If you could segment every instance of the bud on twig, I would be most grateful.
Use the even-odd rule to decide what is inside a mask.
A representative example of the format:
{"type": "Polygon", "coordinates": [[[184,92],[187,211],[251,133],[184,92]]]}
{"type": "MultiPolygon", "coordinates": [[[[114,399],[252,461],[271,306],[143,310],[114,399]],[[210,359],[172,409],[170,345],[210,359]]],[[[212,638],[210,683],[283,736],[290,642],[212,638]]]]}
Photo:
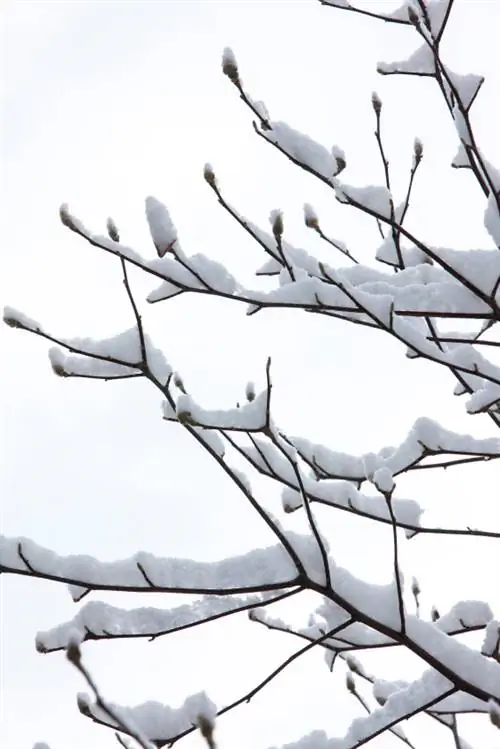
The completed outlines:
{"type": "Polygon", "coordinates": [[[356,690],[354,678],[351,672],[349,671],[346,675],[346,687],[349,692],[354,693],[355,693],[356,690]]]}
{"type": "Polygon", "coordinates": [[[419,24],[419,17],[417,13],[412,5],[408,5],[408,16],[410,23],[416,26],[420,25],[419,24]]]}
{"type": "Polygon", "coordinates": [[[500,704],[493,700],[490,700],[488,707],[489,707],[489,717],[491,722],[496,728],[500,729],[500,704]]]}
{"type": "Polygon", "coordinates": [[[52,366],[52,370],[54,374],[60,377],[69,377],[68,373],[61,364],[57,363],[53,363],[52,366]]]}
{"type": "Polygon", "coordinates": [[[200,732],[211,749],[215,749],[216,744],[213,737],[214,729],[214,723],[206,716],[202,714],[197,716],[197,722],[200,732]]]}
{"type": "Polygon", "coordinates": [[[192,426],[196,426],[197,424],[192,415],[189,411],[185,410],[181,410],[176,413],[177,418],[180,423],[185,425],[192,426]]]}
{"type": "Polygon", "coordinates": [[[249,382],[246,387],[245,393],[247,398],[248,402],[251,402],[255,400],[255,388],[254,383],[250,382],[249,382]]]}
{"type": "Polygon", "coordinates": [[[72,641],[68,645],[66,649],[66,657],[72,664],[76,666],[80,666],[81,660],[81,654],[79,646],[76,642],[72,641]]]}
{"type": "Polygon", "coordinates": [[[204,178],[209,185],[213,188],[217,187],[215,175],[211,164],[206,163],[204,167],[203,174],[204,178]]]}
{"type": "Polygon", "coordinates": [[[412,594],[416,597],[420,594],[421,590],[418,581],[415,577],[413,577],[412,582],[411,591],[412,589],[412,594]]]}
{"type": "Polygon", "coordinates": [[[372,106],[377,116],[379,116],[382,108],[382,102],[380,98],[376,92],[373,92],[371,98],[372,106]]]}
{"type": "Polygon", "coordinates": [[[433,622],[437,621],[440,617],[440,614],[438,610],[435,606],[432,606],[431,611],[431,618],[433,622]]]}
{"type": "Polygon", "coordinates": [[[344,151],[340,148],[334,145],[331,150],[332,155],[336,163],[336,171],[334,177],[341,173],[346,167],[346,160],[344,151]]]}
{"type": "Polygon", "coordinates": [[[280,241],[283,234],[284,229],[283,220],[283,213],[279,210],[273,210],[270,215],[270,220],[272,227],[273,233],[277,241],[280,241]]]}
{"type": "Polygon", "coordinates": [[[356,673],[362,675],[362,671],[358,662],[355,657],[351,656],[347,656],[345,660],[347,665],[349,669],[352,673],[356,673]]]}
{"type": "Polygon", "coordinates": [[[6,325],[12,328],[23,329],[25,329],[25,327],[17,318],[4,314],[3,320],[6,325]]]}
{"type": "Polygon", "coordinates": [[[178,373],[175,373],[174,378],[174,383],[177,388],[184,394],[187,394],[183,381],[181,377],[178,373]]]}
{"type": "Polygon", "coordinates": [[[311,205],[306,203],[304,206],[304,218],[305,224],[308,228],[312,228],[318,231],[319,225],[318,217],[315,211],[311,205]]]}
{"type": "Polygon", "coordinates": [[[423,154],[423,145],[420,139],[416,138],[414,142],[414,157],[415,165],[419,164],[422,158],[423,154]]]}
{"type": "Polygon", "coordinates": [[[77,231],[76,225],[73,218],[70,214],[68,204],[62,203],[59,210],[60,219],[63,225],[73,231],[77,231]]]}
{"type": "Polygon", "coordinates": [[[115,242],[119,242],[120,240],[119,233],[116,225],[114,221],[111,217],[108,217],[106,224],[107,231],[110,238],[115,242]]]}
{"type": "Polygon", "coordinates": [[[238,68],[235,56],[231,48],[227,47],[223,50],[222,64],[222,68],[223,72],[231,81],[234,85],[239,86],[241,85],[240,81],[238,68]]]}

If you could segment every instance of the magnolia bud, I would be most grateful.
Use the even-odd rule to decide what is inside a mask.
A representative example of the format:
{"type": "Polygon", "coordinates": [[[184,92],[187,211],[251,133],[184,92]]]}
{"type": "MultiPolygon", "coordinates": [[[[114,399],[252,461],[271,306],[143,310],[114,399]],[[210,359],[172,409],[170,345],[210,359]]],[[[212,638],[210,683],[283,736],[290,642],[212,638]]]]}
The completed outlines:
{"type": "Polygon", "coordinates": [[[212,187],[216,187],[216,180],[214,172],[212,166],[207,162],[204,167],[203,174],[204,178],[208,184],[212,187]]]}
{"type": "Polygon", "coordinates": [[[223,52],[222,65],[222,69],[224,74],[236,85],[240,85],[239,73],[236,60],[233,52],[231,48],[226,47],[223,52]]]}
{"type": "Polygon", "coordinates": [[[308,228],[312,228],[317,230],[319,228],[319,224],[318,217],[315,211],[311,205],[306,203],[304,206],[304,218],[305,224],[308,228]]]}
{"type": "Polygon", "coordinates": [[[344,151],[340,148],[336,146],[332,146],[331,152],[336,164],[336,170],[334,176],[336,176],[342,172],[346,167],[346,160],[344,151]]]}
{"type": "Polygon", "coordinates": [[[120,242],[119,233],[117,227],[115,223],[111,217],[109,217],[106,222],[106,226],[109,237],[115,242],[120,242]]]}
{"type": "Polygon", "coordinates": [[[213,736],[214,730],[214,723],[206,716],[202,714],[197,716],[197,722],[200,732],[206,741],[209,747],[212,749],[215,747],[215,744],[213,736]]]}
{"type": "Polygon", "coordinates": [[[284,228],[283,221],[283,215],[281,211],[277,210],[273,210],[270,215],[270,220],[274,236],[278,240],[282,238],[284,228]]]}
{"type": "Polygon", "coordinates": [[[419,164],[422,158],[423,154],[423,145],[420,139],[416,138],[414,142],[414,155],[415,165],[419,164]]]}
{"type": "Polygon", "coordinates": [[[76,642],[70,642],[66,650],[66,656],[69,661],[75,665],[80,665],[81,659],[81,654],[79,646],[76,642]]]}
{"type": "Polygon", "coordinates": [[[417,13],[414,8],[410,5],[408,7],[408,16],[410,23],[416,26],[420,25],[419,24],[419,17],[417,13]]]}
{"type": "Polygon", "coordinates": [[[346,688],[352,693],[356,692],[355,691],[355,683],[354,678],[351,672],[349,671],[346,675],[346,688]]]}
{"type": "Polygon", "coordinates": [[[373,92],[371,98],[372,106],[377,116],[378,115],[379,115],[381,111],[382,107],[382,102],[380,98],[376,92],[373,92]]]}
{"type": "Polygon", "coordinates": [[[57,363],[53,363],[52,366],[52,370],[57,376],[62,377],[68,377],[69,375],[68,373],[61,364],[57,363]]]}
{"type": "Polygon", "coordinates": [[[254,401],[255,397],[255,387],[253,383],[249,382],[246,387],[245,393],[247,398],[248,402],[250,402],[254,401]]]}
{"type": "Polygon", "coordinates": [[[70,215],[68,204],[62,203],[59,210],[60,219],[64,226],[68,228],[73,231],[76,231],[76,226],[72,216],[70,215]]]}

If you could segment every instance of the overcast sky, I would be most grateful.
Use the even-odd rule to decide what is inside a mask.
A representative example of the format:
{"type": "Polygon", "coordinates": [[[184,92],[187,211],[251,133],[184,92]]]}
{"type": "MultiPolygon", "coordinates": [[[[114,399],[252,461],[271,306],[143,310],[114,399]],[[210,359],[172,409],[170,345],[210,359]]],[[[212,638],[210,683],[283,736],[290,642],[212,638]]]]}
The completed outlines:
{"type": "MultiPolygon", "coordinates": [[[[263,255],[220,208],[201,176],[204,162],[211,161],[226,197],[239,211],[266,228],[270,209],[284,209],[287,239],[333,260],[302,224],[302,203],[314,204],[328,233],[349,243],[363,260],[370,263],[377,245],[376,226],[344,206],[253,134],[250,115],[219,68],[223,46],[233,46],[248,91],[266,103],[273,119],[285,121],[326,145],[345,148],[349,166],[345,180],[361,185],[381,182],[370,97],[375,88],[384,100],[384,127],[398,186],[405,186],[414,136],[422,138],[426,155],[409,220],[424,240],[459,248],[492,246],[482,226],[483,198],[469,174],[449,169],[458,143],[436,86],[429,80],[376,76],[376,61],[405,58],[416,46],[410,31],[322,7],[313,0],[51,2],[20,0],[3,8],[2,224],[0,298],[40,321],[56,335],[107,337],[132,325],[121,283],[119,265],[62,228],[57,214],[63,200],[87,225],[101,232],[108,214],[114,217],[124,241],[150,254],[143,199],[151,193],[168,204],[187,254],[201,252],[222,262],[246,282],[263,255]]],[[[88,553],[110,561],[144,549],[160,555],[218,559],[271,541],[226,480],[180,429],[161,421],[159,396],[141,382],[107,384],[54,378],[43,342],[2,326],[2,533],[27,536],[62,553],[88,553]]],[[[248,379],[262,384],[266,356],[273,354],[276,420],[286,431],[356,454],[400,442],[418,416],[430,416],[452,429],[491,437],[491,421],[466,415],[447,374],[425,363],[405,360],[404,350],[377,333],[313,316],[269,311],[247,319],[244,306],[184,295],[144,310],[149,330],[201,403],[225,407],[241,398],[248,379]]],[[[42,739],[54,749],[100,749],[114,744],[113,736],[77,714],[75,694],[86,687],[60,655],[36,655],[34,634],[70,618],[78,611],[64,587],[20,578],[2,579],[1,744],[9,749],[23,749],[42,739]]],[[[205,689],[219,705],[233,699],[272,669],[296,644],[239,619],[152,643],[103,643],[84,645],[84,654],[107,697],[127,705],[154,698],[176,706],[190,693],[205,689]]],[[[260,698],[219,722],[220,747],[281,745],[317,727],[340,736],[358,710],[316,653],[284,675],[260,698]]],[[[487,79],[473,110],[476,134],[491,161],[500,163],[498,37],[500,6],[495,0],[457,0],[443,52],[452,70],[485,74],[487,79]]],[[[499,611],[500,596],[493,594],[494,544],[445,542],[427,538],[413,540],[406,553],[409,573],[421,579],[424,605],[445,609],[461,598],[487,599],[499,611]]],[[[491,465],[402,481],[401,491],[429,509],[429,521],[487,527],[495,522],[494,496],[499,467],[491,465]]],[[[392,574],[390,537],[381,530],[341,515],[328,521],[334,559],[370,581],[388,582],[392,574]]],[[[109,596],[105,599],[119,605],[172,605],[173,598],[109,596]]],[[[485,749],[493,742],[482,721],[464,721],[469,738],[485,749]]],[[[150,280],[133,277],[141,299],[152,287],[150,280]]],[[[398,662],[388,662],[385,677],[404,678],[398,662]]],[[[392,738],[372,745],[390,749],[392,738]]],[[[399,4],[366,2],[381,8],[399,4]]]]}

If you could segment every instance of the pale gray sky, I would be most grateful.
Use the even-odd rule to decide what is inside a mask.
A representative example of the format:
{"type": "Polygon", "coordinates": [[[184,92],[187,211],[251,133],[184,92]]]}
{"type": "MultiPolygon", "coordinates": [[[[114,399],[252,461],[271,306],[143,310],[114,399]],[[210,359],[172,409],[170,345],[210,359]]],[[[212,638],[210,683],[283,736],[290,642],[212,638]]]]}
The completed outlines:
{"type": "MultiPolygon", "coordinates": [[[[336,202],[326,189],[296,169],[253,134],[250,115],[220,71],[221,48],[232,45],[250,93],[265,101],[274,119],[281,119],[326,144],[344,147],[349,161],[348,180],[360,185],[381,180],[369,95],[375,87],[384,101],[385,132],[399,184],[404,185],[416,134],[424,141],[425,157],[410,220],[423,238],[457,248],[489,246],[482,224],[483,202],[470,176],[448,168],[457,146],[454,131],[434,84],[424,80],[376,76],[375,62],[405,57],[414,46],[411,32],[322,7],[314,1],[54,2],[9,2],[3,12],[2,231],[1,301],[24,310],[58,334],[104,337],[131,325],[117,264],[66,231],[58,220],[58,205],[65,200],[86,224],[100,230],[111,213],[126,243],[149,246],[142,202],[152,193],[169,205],[185,251],[215,257],[244,279],[263,261],[260,253],[216,203],[200,174],[205,160],[213,164],[225,194],[238,210],[265,227],[270,209],[282,207],[291,243],[326,253],[302,225],[302,203],[313,203],[331,234],[349,242],[363,259],[371,261],[378,237],[371,223],[336,202]]],[[[25,535],[62,553],[88,553],[110,560],[142,550],[209,560],[238,553],[269,541],[260,524],[213,465],[179,429],[161,421],[158,396],[141,382],[107,384],[58,380],[51,374],[44,343],[2,327],[2,533],[25,535]]],[[[451,378],[433,366],[405,360],[403,350],[379,334],[291,312],[268,312],[246,319],[245,308],[204,298],[182,297],[145,310],[150,330],[203,404],[230,405],[241,396],[248,379],[262,380],[266,355],[273,354],[276,419],[286,429],[345,451],[369,451],[400,441],[419,415],[431,416],[452,429],[491,435],[490,421],[465,416],[462,402],[453,398],[451,378]]],[[[112,734],[78,715],[74,694],[85,687],[60,655],[37,656],[33,644],[35,633],[69,618],[78,610],[63,587],[11,577],[2,581],[2,747],[23,749],[42,739],[54,749],[113,746],[112,734]]],[[[131,705],[151,698],[177,705],[190,693],[205,688],[216,702],[229,701],[266,674],[296,643],[238,620],[152,643],[101,643],[84,647],[85,655],[108,698],[131,705]]],[[[220,721],[221,746],[278,746],[318,727],[339,736],[357,711],[316,654],[281,677],[261,698],[220,721]]],[[[497,47],[500,6],[495,0],[457,0],[443,53],[452,69],[488,76],[474,109],[475,131],[492,161],[500,162],[498,93],[500,76],[497,47]]],[[[414,540],[408,549],[409,571],[422,579],[425,603],[445,608],[461,597],[492,599],[493,545],[448,543],[414,540]]],[[[494,522],[493,487],[499,469],[493,464],[480,469],[413,478],[400,486],[432,511],[436,521],[488,526],[494,522]]],[[[389,537],[378,528],[332,516],[329,525],[334,558],[368,580],[387,581],[391,574],[389,537]]],[[[470,720],[468,735],[487,749],[489,738],[470,720]]],[[[129,607],[138,601],[118,595],[105,599],[129,607]]],[[[138,604],[171,605],[170,599],[142,598],[138,604]]],[[[135,287],[144,296],[152,284],[139,277],[135,287]]],[[[386,676],[402,677],[398,663],[389,663],[386,676]]],[[[390,749],[392,738],[372,745],[390,749]]]]}

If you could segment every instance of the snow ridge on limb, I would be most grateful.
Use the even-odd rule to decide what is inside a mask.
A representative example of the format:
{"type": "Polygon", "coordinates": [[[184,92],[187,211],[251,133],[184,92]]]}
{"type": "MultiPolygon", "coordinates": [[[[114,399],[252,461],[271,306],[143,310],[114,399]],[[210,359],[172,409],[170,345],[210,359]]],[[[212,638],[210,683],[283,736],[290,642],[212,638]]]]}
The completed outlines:
{"type": "MultiPolygon", "coordinates": [[[[94,590],[115,590],[141,592],[177,592],[207,594],[233,594],[285,588],[296,584],[297,571],[289,556],[281,545],[251,551],[238,557],[217,562],[196,562],[190,559],[160,558],[142,551],[127,559],[115,562],[101,562],[93,557],[81,555],[61,556],[25,538],[10,538],[0,535],[0,573],[7,572],[57,581],[94,590]]],[[[313,548],[312,542],[307,536],[301,542],[305,548],[313,548]]]]}
{"type": "Polygon", "coordinates": [[[242,597],[234,596],[206,596],[190,604],[185,604],[169,609],[162,609],[151,607],[144,607],[127,610],[98,601],[92,601],[84,605],[72,620],[44,632],[38,632],[36,639],[37,651],[46,653],[66,648],[71,638],[77,633],[81,642],[88,640],[130,638],[147,638],[152,639],[195,626],[227,616],[281,600],[296,594],[297,590],[287,590],[283,592],[279,590],[263,592],[242,597]]]}
{"type": "Polygon", "coordinates": [[[200,715],[213,719],[217,713],[217,708],[204,692],[188,696],[180,707],[175,708],[156,702],[150,701],[134,707],[126,707],[110,704],[111,709],[119,716],[119,721],[113,720],[105,710],[84,693],[78,695],[78,706],[81,712],[95,722],[133,735],[129,727],[132,725],[148,738],[152,747],[162,747],[168,745],[178,737],[191,731],[196,726],[200,715]]]}

